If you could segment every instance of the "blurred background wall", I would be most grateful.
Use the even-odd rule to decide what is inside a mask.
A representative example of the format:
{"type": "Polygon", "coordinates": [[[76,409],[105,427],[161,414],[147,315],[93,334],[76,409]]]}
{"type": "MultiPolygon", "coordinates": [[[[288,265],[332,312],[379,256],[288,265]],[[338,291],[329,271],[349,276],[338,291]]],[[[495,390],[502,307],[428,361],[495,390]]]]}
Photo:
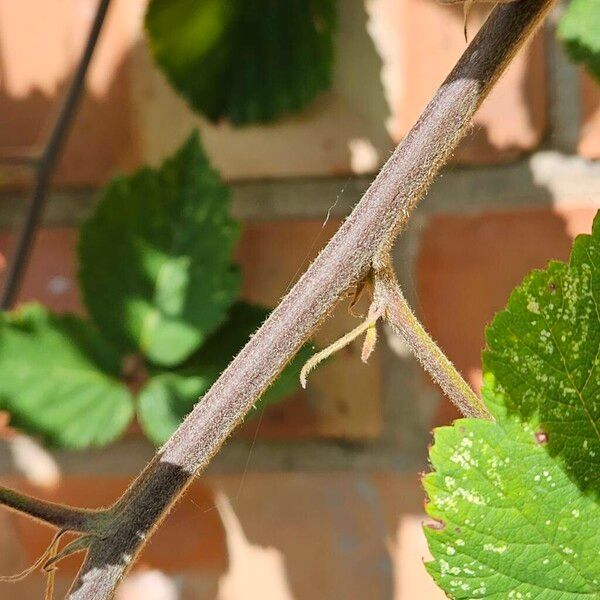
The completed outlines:
{"type": "MultiPolygon", "coordinates": [[[[84,99],[60,165],[19,300],[36,299],[57,310],[82,310],[75,280],[76,225],[90,212],[96,190],[113,175],[146,163],[159,164],[198,126],[211,160],[233,189],[233,213],[245,223],[237,257],[244,273],[244,297],[273,306],[353,206],[397,141],[405,134],[465,47],[461,10],[428,0],[340,0],[334,85],[299,116],[285,118],[274,125],[234,129],[226,124],[212,125],[193,115],[151,63],[142,28],[145,0],[114,0],[91,68],[84,99]]],[[[151,542],[119,598],[155,599],[390,599],[441,598],[421,565],[428,552],[421,532],[423,495],[417,474],[425,469],[431,429],[457,416],[394,336],[385,330],[382,343],[368,366],[361,365],[359,346],[352,345],[314,375],[307,389],[242,426],[151,542]]],[[[600,200],[600,87],[567,60],[553,35],[559,7],[546,27],[518,57],[480,111],[466,140],[415,214],[395,250],[398,273],[413,304],[435,338],[468,379],[478,388],[484,327],[526,273],[553,258],[566,258],[574,235],[589,230],[600,200]]],[[[0,0],[0,157],[30,151],[42,144],[86,37],[97,3],[91,0],[0,0]]],[[[154,452],[134,427],[122,442],[103,451],[47,454],[26,441],[0,443],[1,481],[49,498],[87,506],[106,505],[117,497],[154,452]]],[[[0,511],[0,573],[14,572],[32,562],[49,541],[47,529],[0,511]]],[[[9,258],[32,176],[27,168],[3,165],[0,169],[0,252],[9,258]]],[[[343,305],[316,337],[324,345],[353,327],[354,320],[343,305]]],[[[40,598],[42,578],[37,575],[12,588],[0,583],[0,599],[40,598]]],[[[73,576],[78,561],[66,561],[57,575],[60,588],[73,576]]],[[[474,8],[468,29],[473,36],[487,11],[474,8]]]]}

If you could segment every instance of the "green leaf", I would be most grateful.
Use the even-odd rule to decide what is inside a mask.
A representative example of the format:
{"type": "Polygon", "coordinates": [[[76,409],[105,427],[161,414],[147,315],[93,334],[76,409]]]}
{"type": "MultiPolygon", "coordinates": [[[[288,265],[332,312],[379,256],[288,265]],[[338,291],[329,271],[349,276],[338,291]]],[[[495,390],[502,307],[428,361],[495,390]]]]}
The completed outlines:
{"type": "Polygon", "coordinates": [[[209,388],[213,382],[213,378],[206,376],[188,377],[175,373],[164,373],[152,378],[140,393],[138,405],[138,418],[142,428],[150,440],[159,445],[165,442],[176,429],[198,400],[209,388]]]}
{"type": "Polygon", "coordinates": [[[209,165],[200,145],[198,135],[194,134],[173,157],[169,159],[157,170],[143,168],[129,177],[118,177],[104,189],[94,215],[82,226],[79,248],[81,285],[88,310],[103,333],[124,351],[140,352],[157,365],[176,365],[193,353],[222,322],[238,293],[240,282],[239,271],[231,264],[231,255],[238,236],[238,225],[228,216],[229,192],[209,165]]]}
{"type": "MultiPolygon", "coordinates": [[[[164,443],[175,430],[181,421],[191,410],[200,396],[205,393],[269,314],[268,309],[243,302],[239,302],[234,305],[226,322],[194,355],[175,372],[169,373],[161,373],[151,379],[147,386],[141,391],[138,412],[138,416],[143,429],[151,440],[158,445],[164,443]]],[[[304,346],[255,405],[256,409],[249,414],[256,414],[264,406],[278,401],[288,396],[298,388],[300,370],[312,352],[308,346],[304,346]]]]}
{"type": "Polygon", "coordinates": [[[436,581],[451,599],[478,598],[556,600],[600,598],[600,507],[574,483],[536,438],[535,431],[502,413],[503,397],[495,394],[493,375],[487,375],[484,395],[489,405],[495,407],[498,423],[481,420],[459,420],[451,427],[437,428],[430,458],[435,471],[425,477],[424,484],[430,500],[426,507],[427,513],[437,521],[437,526],[426,528],[426,535],[435,561],[426,565],[436,581]]]}
{"type": "Polygon", "coordinates": [[[600,80],[600,0],[571,0],[566,9],[558,28],[558,36],[562,40],[569,55],[576,62],[583,63],[596,79],[600,80]]]}
{"type": "Polygon", "coordinates": [[[105,445],[119,437],[129,424],[133,415],[133,403],[129,391],[119,380],[121,367],[119,354],[99,336],[95,329],[84,321],[72,315],[52,315],[41,306],[33,304],[0,316],[0,408],[11,413],[11,424],[27,432],[40,436],[46,443],[69,448],[80,448],[105,445]]]}
{"type": "Polygon", "coordinates": [[[430,458],[434,471],[423,480],[430,500],[426,510],[438,523],[425,531],[435,560],[427,567],[450,598],[533,598],[545,600],[600,598],[600,506],[598,502],[600,430],[600,312],[597,304],[600,297],[600,213],[595,219],[592,234],[576,238],[569,263],[551,262],[545,271],[533,271],[511,295],[506,309],[498,314],[487,331],[487,349],[484,354],[484,400],[497,422],[468,419],[437,430],[430,458]]]}
{"type": "Polygon", "coordinates": [[[512,294],[506,309],[496,316],[486,335],[487,349],[484,355],[484,371],[494,372],[499,390],[505,394],[508,411],[548,438],[546,448],[551,455],[557,457],[565,469],[584,490],[600,492],[600,215],[595,220],[592,235],[579,236],[575,242],[569,264],[551,262],[546,271],[533,271],[512,294]]]}
{"type": "Polygon", "coordinates": [[[259,122],[271,122],[284,113],[301,111],[320,91],[331,86],[333,58],[333,33],[335,26],[335,0],[213,0],[150,0],[145,22],[155,60],[173,86],[188,100],[192,107],[213,121],[226,117],[238,125],[259,122]]]}

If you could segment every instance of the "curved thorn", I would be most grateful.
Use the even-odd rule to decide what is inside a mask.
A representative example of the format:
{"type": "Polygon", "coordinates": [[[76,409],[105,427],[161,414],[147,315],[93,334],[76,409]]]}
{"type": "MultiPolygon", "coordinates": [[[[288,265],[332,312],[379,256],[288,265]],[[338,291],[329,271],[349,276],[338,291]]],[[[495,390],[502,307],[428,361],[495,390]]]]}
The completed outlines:
{"type": "Polygon", "coordinates": [[[370,274],[363,279],[356,285],[351,302],[348,308],[350,314],[355,317],[362,317],[363,315],[358,314],[354,312],[354,309],[361,297],[363,292],[372,288],[371,282],[371,278],[370,274]]]}
{"type": "Polygon", "coordinates": [[[361,354],[361,359],[363,363],[367,363],[368,360],[375,348],[377,340],[377,328],[375,322],[370,326],[369,326],[366,332],[361,354]]]}
{"type": "Polygon", "coordinates": [[[58,562],[71,555],[86,549],[89,545],[94,537],[98,537],[93,534],[89,534],[80,537],[67,544],[60,552],[52,556],[46,556],[46,560],[43,565],[43,569],[46,573],[50,573],[56,570],[56,566],[58,562]]]}
{"type": "Polygon", "coordinates": [[[379,316],[378,314],[376,317],[371,316],[358,326],[348,333],[324,349],[312,356],[303,366],[300,375],[300,382],[303,388],[306,388],[307,376],[316,366],[331,355],[345,347],[370,328],[374,326],[379,316]]]}
{"type": "Polygon", "coordinates": [[[464,25],[464,34],[465,40],[468,44],[468,17],[473,4],[475,0],[465,0],[463,5],[464,25]]]}

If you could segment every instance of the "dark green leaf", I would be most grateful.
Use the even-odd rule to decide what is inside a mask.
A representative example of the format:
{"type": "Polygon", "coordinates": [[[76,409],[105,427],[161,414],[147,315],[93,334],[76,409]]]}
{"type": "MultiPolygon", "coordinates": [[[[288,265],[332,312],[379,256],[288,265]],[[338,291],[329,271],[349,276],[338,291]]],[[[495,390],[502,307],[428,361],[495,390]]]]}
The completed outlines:
{"type": "Polygon", "coordinates": [[[300,111],[322,90],[330,86],[332,77],[334,16],[335,10],[334,0],[185,0],[151,0],[146,16],[146,26],[155,59],[171,83],[190,103],[192,107],[214,121],[226,116],[235,124],[272,121],[284,113],[300,111]]]}
{"type": "Polygon", "coordinates": [[[11,412],[11,424],[25,431],[42,437],[47,443],[70,448],[80,448],[105,445],[119,437],[130,423],[133,412],[133,403],[129,391],[119,380],[120,370],[120,355],[101,338],[92,326],[72,315],[52,315],[39,305],[27,305],[22,309],[0,316],[0,408],[11,412]]]}
{"type": "Polygon", "coordinates": [[[228,215],[228,190],[210,167],[200,145],[198,135],[194,134],[159,170],[144,168],[129,177],[119,177],[105,188],[94,215],[82,227],[80,243],[80,279],[85,301],[89,311],[103,333],[125,351],[140,352],[156,364],[175,365],[189,356],[222,322],[239,289],[239,272],[231,263],[231,256],[238,234],[238,226],[228,215]]]}
{"type": "Polygon", "coordinates": [[[571,0],[567,7],[558,29],[558,36],[563,42],[572,60],[582,63],[586,66],[591,74],[600,81],[600,0],[571,0]]]}
{"type": "Polygon", "coordinates": [[[496,316],[486,335],[488,349],[484,354],[484,370],[494,372],[499,390],[505,394],[509,410],[548,438],[546,448],[553,456],[557,456],[568,472],[584,490],[600,491],[600,217],[596,217],[592,235],[579,236],[575,242],[569,264],[552,262],[546,271],[533,271],[512,294],[506,309],[496,316]]]}
{"type": "MultiPolygon", "coordinates": [[[[269,311],[264,308],[243,302],[239,302],[234,305],[226,322],[188,361],[173,373],[162,373],[153,378],[140,395],[139,418],[144,430],[153,442],[160,444],[167,440],[184,417],[191,410],[198,399],[213,383],[268,315],[269,311]]],[[[278,401],[294,392],[299,386],[299,374],[302,366],[311,354],[311,350],[305,345],[257,403],[255,408],[260,410],[265,405],[278,401]]],[[[257,414],[259,410],[254,410],[250,414],[257,414]]]]}

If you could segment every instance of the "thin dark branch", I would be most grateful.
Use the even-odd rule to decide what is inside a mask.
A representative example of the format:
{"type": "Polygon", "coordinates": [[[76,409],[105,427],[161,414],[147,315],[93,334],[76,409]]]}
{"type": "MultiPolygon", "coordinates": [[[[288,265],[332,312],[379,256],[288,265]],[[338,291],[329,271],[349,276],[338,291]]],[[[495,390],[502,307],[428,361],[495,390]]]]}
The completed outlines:
{"type": "Polygon", "coordinates": [[[194,478],[205,466],[260,396],[298,349],[326,317],[351,286],[364,278],[371,268],[377,271],[378,261],[386,259],[395,236],[406,223],[410,212],[426,192],[432,180],[454,150],[470,124],[473,115],[509,62],[550,9],[553,0],[528,0],[497,7],[428,106],[418,122],[395,151],[355,209],[311,266],[182,424],[115,506],[115,518],[111,532],[105,539],[92,540],[85,562],[68,596],[70,600],[107,600],[113,597],[117,586],[154,530],[194,478]]]}
{"type": "Polygon", "coordinates": [[[6,310],[12,307],[19,290],[24,271],[27,265],[31,249],[45,204],[51,180],[67,136],[75,116],[77,107],[82,96],[87,73],[105,18],[111,0],[99,0],[98,8],[85,46],[79,63],[64,99],[60,111],[45,148],[35,165],[36,171],[35,181],[24,222],[10,265],[0,301],[0,309],[6,310]]]}

